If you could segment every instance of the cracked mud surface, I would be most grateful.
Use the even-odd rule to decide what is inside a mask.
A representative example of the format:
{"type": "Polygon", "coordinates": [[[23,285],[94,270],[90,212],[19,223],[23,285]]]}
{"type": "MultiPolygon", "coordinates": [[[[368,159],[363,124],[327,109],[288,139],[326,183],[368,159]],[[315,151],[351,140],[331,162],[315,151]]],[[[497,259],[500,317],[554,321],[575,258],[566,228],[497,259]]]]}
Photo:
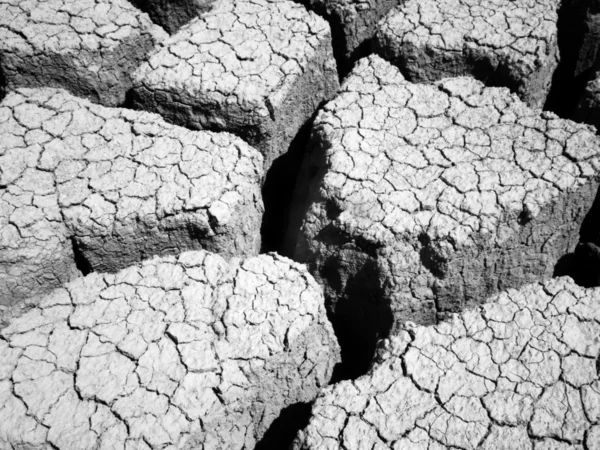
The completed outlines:
{"type": "Polygon", "coordinates": [[[321,102],[330,99],[338,87],[336,68],[332,53],[329,27],[325,21],[301,6],[285,0],[221,0],[214,3],[212,10],[193,20],[165,42],[164,48],[158,48],[134,74],[135,102],[138,107],[160,113],[169,121],[195,129],[225,130],[240,136],[263,153],[267,169],[272,161],[286,151],[296,133],[321,102]]]}
{"type": "Polygon", "coordinates": [[[583,288],[600,284],[599,196],[600,140],[594,128],[560,118],[598,124],[598,0],[0,0],[0,450],[62,450],[323,449],[600,450],[600,289],[583,288]]]}
{"type": "Polygon", "coordinates": [[[411,81],[430,82],[453,76],[471,75],[492,85],[507,86],[529,104],[541,108],[549,91],[551,79],[558,62],[557,23],[558,2],[551,0],[407,0],[393,10],[379,23],[376,38],[377,51],[398,66],[411,81]]]}
{"type": "Polygon", "coordinates": [[[194,448],[250,449],[283,407],[292,403],[310,401],[327,381],[338,358],[338,347],[323,307],[322,291],[303,267],[279,256],[269,255],[227,262],[219,256],[202,251],[151,260],[112,275],[90,274],[43,298],[36,309],[15,320],[0,333],[0,444],[1,448],[109,449],[194,448]]]}
{"type": "MultiPolygon", "coordinates": [[[[312,273],[323,282],[334,312],[337,308],[380,309],[379,314],[390,308],[396,319],[432,323],[446,315],[478,303],[496,291],[550,277],[559,258],[574,249],[581,224],[596,195],[600,162],[599,141],[590,127],[559,119],[554,115],[530,109],[507,89],[487,88],[471,78],[447,79],[435,85],[418,85],[405,81],[398,70],[377,56],[362,59],[345,83],[338,97],[324,107],[314,123],[310,172],[316,174],[309,182],[309,205],[296,255],[308,263],[312,273]],[[360,287],[384,303],[374,306],[353,292],[360,287]]],[[[370,314],[366,311],[351,314],[370,314]]]]}
{"type": "Polygon", "coordinates": [[[300,432],[294,444],[294,449],[421,449],[425,450],[444,449],[596,449],[600,448],[600,290],[577,287],[570,278],[565,277],[527,286],[520,290],[510,290],[491,299],[491,303],[453,317],[451,321],[430,327],[410,326],[380,346],[375,364],[368,374],[354,381],[346,381],[325,389],[316,400],[309,425],[300,432]]]}
{"type": "Polygon", "coordinates": [[[27,87],[51,87],[64,88],[76,95],[110,106],[120,105],[125,99],[125,94],[131,86],[131,74],[155,45],[167,37],[165,31],[153,24],[147,15],[141,12],[126,0],[0,0],[0,63],[8,88],[27,87]]]}
{"type": "Polygon", "coordinates": [[[256,255],[260,248],[260,230],[263,208],[260,191],[263,174],[263,157],[240,139],[230,134],[188,130],[166,123],[156,114],[99,106],[56,89],[22,89],[9,94],[0,106],[0,305],[8,305],[56,287],[77,275],[71,240],[72,238],[93,271],[116,271],[152,255],[170,254],[188,249],[203,249],[227,255],[256,255]]]}

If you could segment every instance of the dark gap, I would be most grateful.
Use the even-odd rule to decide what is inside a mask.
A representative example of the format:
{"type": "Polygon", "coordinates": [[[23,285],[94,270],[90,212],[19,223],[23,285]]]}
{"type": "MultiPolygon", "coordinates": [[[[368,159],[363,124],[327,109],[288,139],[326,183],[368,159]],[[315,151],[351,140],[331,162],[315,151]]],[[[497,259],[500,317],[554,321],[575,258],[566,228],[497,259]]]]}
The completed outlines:
{"type": "Polygon", "coordinates": [[[532,213],[529,209],[525,207],[522,212],[518,215],[517,221],[519,225],[524,226],[528,223],[533,219],[532,213]]]}
{"type": "Polygon", "coordinates": [[[345,77],[350,73],[357,61],[374,53],[374,37],[364,40],[358,47],[353,50],[349,58],[338,57],[335,55],[336,47],[334,44],[334,57],[337,63],[339,79],[341,83],[345,77]]]}
{"type": "Polygon", "coordinates": [[[430,238],[423,232],[418,239],[422,245],[419,253],[422,265],[430,271],[436,278],[443,279],[448,271],[448,263],[446,259],[439,254],[431,244],[430,238]]]}
{"type": "Polygon", "coordinates": [[[119,107],[127,109],[136,110],[140,110],[140,108],[136,107],[135,103],[134,102],[135,96],[133,88],[131,88],[125,93],[125,98],[123,102],[119,107]]]}
{"type": "Polygon", "coordinates": [[[274,420],[262,438],[255,447],[255,450],[271,450],[288,449],[299,431],[308,425],[311,414],[312,403],[297,403],[284,408],[281,412],[278,418],[274,420]]]}
{"type": "Polygon", "coordinates": [[[491,60],[485,50],[473,50],[468,53],[467,58],[469,71],[472,77],[480,81],[489,87],[503,87],[507,88],[514,93],[518,92],[519,86],[519,80],[515,78],[510,69],[505,63],[491,60]]]}
{"type": "Polygon", "coordinates": [[[332,258],[323,268],[321,275],[332,286],[343,285],[343,297],[337,301],[331,296],[326,294],[326,306],[328,317],[332,325],[341,349],[341,362],[334,369],[332,376],[331,383],[355,379],[367,373],[374,359],[377,341],[388,336],[393,322],[393,317],[389,303],[385,301],[379,285],[379,275],[375,261],[368,259],[354,275],[348,277],[343,273],[347,271],[340,267],[337,258],[332,258]]]}
{"type": "MultiPolygon", "coordinates": [[[[575,49],[578,57],[575,62],[573,83],[577,89],[577,94],[573,99],[575,106],[579,102],[584,99],[584,94],[587,94],[586,89],[587,83],[595,79],[598,74],[598,70],[600,67],[600,4],[595,0],[583,0],[579,6],[579,12],[580,18],[577,24],[577,29],[581,35],[580,41],[575,49]]],[[[591,124],[600,130],[600,118],[596,107],[587,103],[593,99],[593,94],[591,98],[587,98],[580,107],[574,108],[574,113],[569,117],[576,121],[591,124]]]]}
{"type": "Polygon", "coordinates": [[[345,57],[345,50],[343,29],[343,25],[339,16],[335,14],[330,14],[328,13],[324,4],[319,3],[308,0],[295,0],[295,2],[303,6],[309,11],[313,12],[328,22],[330,26],[332,43],[333,55],[336,62],[338,75],[340,82],[348,72],[348,64],[345,57]]]}
{"type": "Polygon", "coordinates": [[[516,91],[517,87],[516,83],[511,79],[510,74],[507,68],[504,64],[500,63],[496,66],[493,65],[487,54],[478,52],[471,52],[468,59],[471,73],[474,78],[483,82],[486,86],[495,87],[508,87],[512,92],[516,91]]]}
{"type": "Polygon", "coordinates": [[[557,31],[560,60],[553,76],[549,93],[543,110],[551,111],[563,118],[571,118],[573,114],[589,76],[588,71],[578,74],[578,59],[583,41],[585,29],[584,24],[585,6],[583,1],[563,0],[558,11],[557,31]]]}
{"type": "MultiPolygon", "coordinates": [[[[286,254],[296,261],[305,263],[309,258],[308,247],[308,243],[301,233],[301,228],[304,220],[311,205],[314,200],[315,190],[319,189],[324,174],[326,149],[322,147],[322,142],[318,139],[310,141],[300,169],[292,197],[292,205],[288,220],[287,235],[285,243],[286,254]]],[[[335,211],[335,207],[329,203],[327,210],[328,217],[332,219],[342,212],[339,210],[335,211]]],[[[328,233],[331,238],[337,236],[336,234],[328,233]]]]}
{"type": "Polygon", "coordinates": [[[508,66],[501,64],[493,70],[490,73],[486,79],[482,78],[487,86],[492,87],[506,87],[512,92],[517,92],[519,87],[517,82],[511,75],[508,66]]]}
{"type": "Polygon", "coordinates": [[[596,129],[600,129],[600,119],[596,108],[594,107],[590,108],[589,105],[580,105],[580,101],[584,98],[587,83],[593,80],[597,74],[596,68],[587,71],[578,76],[572,82],[576,87],[576,91],[572,97],[572,104],[566,113],[570,114],[563,117],[578,122],[594,125],[596,129]]]}
{"type": "Polygon", "coordinates": [[[316,110],[312,117],[305,122],[292,141],[287,152],[275,159],[267,172],[262,190],[263,201],[265,210],[261,227],[261,236],[262,240],[261,253],[274,251],[284,256],[292,258],[294,254],[297,234],[300,227],[296,210],[299,206],[294,194],[297,181],[308,144],[313,122],[317,113],[316,110]],[[289,229],[293,224],[294,230],[289,229]]]}
{"type": "Polygon", "coordinates": [[[329,12],[323,3],[314,3],[310,0],[293,0],[297,3],[300,4],[310,11],[318,15],[327,21],[330,25],[333,53],[334,58],[336,61],[338,75],[340,83],[346,77],[353,67],[356,61],[373,53],[373,38],[363,41],[347,58],[346,53],[346,47],[345,43],[346,39],[343,32],[344,27],[341,19],[335,11],[329,12]]]}
{"type": "Polygon", "coordinates": [[[580,242],[577,246],[574,253],[564,256],[559,262],[555,268],[554,276],[561,276],[566,275],[570,276],[578,285],[586,288],[600,286],[600,247],[593,243],[589,242],[580,242]]]}
{"type": "Polygon", "coordinates": [[[7,92],[6,85],[6,79],[3,72],[2,67],[2,61],[0,57],[0,101],[2,101],[6,95],[6,90],[7,92]]]}
{"type": "MultiPolygon", "coordinates": [[[[587,117],[575,117],[575,111],[587,83],[593,76],[600,63],[598,56],[599,21],[600,8],[598,4],[592,1],[563,0],[559,10],[558,31],[558,42],[561,60],[554,75],[550,92],[544,109],[552,111],[561,117],[585,121],[592,119],[587,117]]],[[[579,242],[574,252],[562,257],[555,266],[554,276],[571,276],[578,285],[585,287],[600,286],[600,216],[600,196],[597,194],[593,204],[581,225],[579,242]]]]}
{"type": "Polygon", "coordinates": [[[556,277],[569,276],[573,277],[574,268],[573,268],[576,260],[574,251],[573,253],[569,253],[562,256],[557,262],[554,267],[553,275],[551,276],[556,277]]]}
{"type": "Polygon", "coordinates": [[[71,238],[74,260],[77,269],[85,276],[93,271],[89,262],[85,257],[78,244],[75,238],[71,238]]]}
{"type": "MultiPolygon", "coordinates": [[[[332,254],[329,259],[316,266],[311,259],[307,243],[303,238],[300,229],[307,210],[318,193],[313,191],[317,189],[324,174],[326,148],[322,147],[323,143],[316,139],[309,143],[306,157],[303,162],[297,185],[295,189],[293,206],[288,225],[291,237],[287,242],[296,260],[308,264],[310,272],[320,278],[325,288],[325,304],[328,317],[332,325],[341,349],[341,362],[334,369],[331,384],[348,379],[354,379],[366,373],[371,366],[375,353],[377,341],[389,335],[393,320],[390,304],[385,299],[380,280],[380,275],[375,256],[378,250],[372,243],[362,240],[354,241],[332,225],[324,227],[315,238],[330,248],[338,249],[337,254],[332,254]]],[[[341,212],[330,202],[325,213],[332,221],[341,212]]]]}
{"type": "Polygon", "coordinates": [[[584,219],[580,231],[580,238],[579,243],[573,253],[563,256],[558,262],[555,267],[553,276],[570,276],[579,285],[583,287],[591,287],[600,286],[600,190],[596,196],[590,210],[584,219]]]}
{"type": "Polygon", "coordinates": [[[560,69],[560,62],[559,67],[556,71],[553,77],[550,91],[543,109],[555,113],[561,118],[582,121],[574,118],[576,109],[585,89],[586,85],[594,73],[593,71],[587,71],[576,77],[570,76],[560,69]]]}
{"type": "Polygon", "coordinates": [[[156,24],[160,26],[167,32],[172,35],[189,22],[195,17],[212,9],[213,0],[129,0],[131,4],[149,15],[151,20],[156,24]]]}

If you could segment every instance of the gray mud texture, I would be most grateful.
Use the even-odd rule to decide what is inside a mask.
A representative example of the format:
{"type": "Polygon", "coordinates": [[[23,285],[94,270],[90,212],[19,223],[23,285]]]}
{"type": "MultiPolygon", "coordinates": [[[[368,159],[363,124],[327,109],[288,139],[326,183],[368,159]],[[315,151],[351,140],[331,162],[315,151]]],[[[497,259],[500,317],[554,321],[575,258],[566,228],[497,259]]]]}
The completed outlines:
{"type": "Polygon", "coordinates": [[[199,251],[144,262],[113,275],[90,274],[41,299],[38,306],[0,331],[0,448],[82,450],[91,449],[247,449],[252,447],[283,408],[292,403],[311,401],[328,381],[340,354],[331,326],[326,318],[321,289],[303,267],[275,254],[228,261],[217,255],[199,251]]]}
{"type": "Polygon", "coordinates": [[[393,10],[379,23],[375,43],[378,53],[399,67],[409,80],[416,82],[432,82],[448,77],[467,75],[473,76],[491,85],[508,87],[530,105],[541,109],[548,94],[553,73],[558,63],[557,12],[560,2],[547,0],[406,0],[393,10]]]}
{"type": "Polygon", "coordinates": [[[448,322],[429,327],[410,326],[381,344],[375,363],[368,374],[353,381],[345,381],[325,389],[314,404],[309,425],[297,435],[293,450],[316,450],[406,449],[425,450],[462,449],[495,450],[598,450],[600,446],[600,377],[597,366],[600,355],[600,290],[579,288],[568,276],[506,292],[491,299],[491,303],[455,316],[448,322]]]}
{"type": "Polygon", "coordinates": [[[159,113],[171,122],[194,129],[207,129],[228,131],[240,136],[263,153],[267,169],[272,161],[285,152],[300,128],[322,102],[331,99],[338,87],[337,71],[332,52],[330,29],[326,21],[287,0],[218,0],[210,11],[193,20],[159,47],[134,74],[134,101],[137,107],[159,113]]]}
{"type": "Polygon", "coordinates": [[[57,89],[22,89],[7,95],[0,107],[0,305],[9,305],[57,287],[78,274],[73,249],[74,244],[91,271],[112,272],[154,255],[172,254],[188,249],[203,249],[226,255],[256,255],[260,248],[260,227],[263,209],[261,191],[263,158],[258,152],[231,134],[188,130],[166,123],[156,114],[98,106],[57,89]]]}
{"type": "Polygon", "coordinates": [[[375,314],[385,314],[386,307],[399,322],[434,323],[450,314],[484,301],[492,293],[552,276],[557,260],[574,250],[581,225],[596,196],[600,163],[600,141],[591,128],[531,109],[505,88],[487,88],[470,77],[447,79],[433,85],[412,84],[404,79],[398,70],[376,55],[361,60],[345,82],[339,95],[324,107],[315,120],[308,174],[309,203],[297,249],[297,259],[308,263],[312,273],[324,284],[334,316],[337,309],[351,315],[369,314],[369,309],[379,309],[375,314]]]}
{"type": "Polygon", "coordinates": [[[21,87],[54,87],[67,89],[74,94],[108,106],[122,105],[132,84],[131,75],[153,47],[167,37],[166,32],[151,22],[150,18],[125,0],[0,0],[0,61],[5,83],[9,89],[21,87]]]}

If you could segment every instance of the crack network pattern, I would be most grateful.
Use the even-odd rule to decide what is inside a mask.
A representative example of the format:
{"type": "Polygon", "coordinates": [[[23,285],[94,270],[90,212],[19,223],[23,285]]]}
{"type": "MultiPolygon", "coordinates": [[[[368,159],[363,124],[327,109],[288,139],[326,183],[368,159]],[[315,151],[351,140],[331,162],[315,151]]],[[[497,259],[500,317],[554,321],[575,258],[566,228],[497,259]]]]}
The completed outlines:
{"type": "Polygon", "coordinates": [[[187,448],[251,449],[283,408],[293,403],[311,401],[327,382],[340,355],[333,331],[326,317],[321,289],[302,266],[275,255],[263,255],[245,260],[233,259],[228,262],[219,256],[198,250],[175,257],[156,258],[112,275],[90,274],[43,298],[36,309],[15,320],[0,333],[0,447],[70,449],[164,449],[187,448]]]}
{"type": "Polygon", "coordinates": [[[558,64],[557,11],[560,2],[546,0],[407,0],[392,11],[379,23],[376,42],[378,52],[399,67],[410,81],[436,81],[446,77],[472,75],[489,84],[507,86],[531,106],[542,107],[548,93],[553,73],[558,64]]]}
{"type": "Polygon", "coordinates": [[[448,314],[478,303],[496,291],[550,277],[558,259],[575,248],[579,228],[596,195],[600,165],[599,140],[590,128],[530,108],[504,88],[487,88],[473,78],[446,79],[432,86],[407,83],[397,69],[377,56],[362,59],[345,82],[338,97],[326,105],[315,120],[309,173],[317,174],[310,180],[309,206],[297,248],[297,257],[308,262],[312,273],[324,284],[333,307],[351,294],[345,286],[365,268],[376,268],[369,282],[388,301],[396,318],[431,324],[448,314]]]}
{"type": "Polygon", "coordinates": [[[260,227],[263,209],[260,190],[263,176],[263,157],[239,138],[229,134],[189,130],[166,123],[156,114],[100,106],[55,89],[23,89],[9,94],[0,106],[0,305],[7,305],[56,287],[76,275],[71,238],[76,243],[92,270],[115,271],[154,255],[170,254],[189,249],[203,249],[227,255],[256,255],[260,248],[260,227]]]}
{"type": "Polygon", "coordinates": [[[600,290],[579,288],[570,278],[564,277],[505,292],[491,299],[491,303],[455,316],[448,322],[429,327],[410,326],[380,345],[376,361],[368,374],[354,381],[345,381],[325,389],[316,400],[309,425],[299,434],[292,448],[328,450],[390,449],[441,450],[446,449],[517,450],[599,449],[600,442],[600,290]]]}
{"type": "Polygon", "coordinates": [[[265,157],[265,167],[270,167],[272,161],[287,150],[290,143],[302,125],[313,113],[321,102],[330,99],[338,88],[337,73],[330,40],[330,30],[327,22],[300,6],[286,0],[221,0],[213,4],[213,9],[190,22],[158,48],[134,74],[135,103],[138,107],[159,113],[172,122],[194,129],[226,130],[238,135],[261,151],[265,157]]]}
{"type": "Polygon", "coordinates": [[[0,0],[0,62],[8,88],[22,87],[50,87],[65,88],[74,94],[108,106],[123,104],[126,92],[131,88],[131,74],[155,45],[167,37],[165,32],[126,0],[0,0]]]}

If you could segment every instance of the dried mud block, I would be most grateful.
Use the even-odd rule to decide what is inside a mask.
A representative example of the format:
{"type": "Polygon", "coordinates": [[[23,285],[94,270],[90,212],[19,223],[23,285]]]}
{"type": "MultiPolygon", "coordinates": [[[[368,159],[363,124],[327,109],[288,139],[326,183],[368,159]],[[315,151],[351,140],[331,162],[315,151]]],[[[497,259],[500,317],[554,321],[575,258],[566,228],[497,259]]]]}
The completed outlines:
{"type": "Polygon", "coordinates": [[[214,4],[213,9],[185,26],[152,55],[134,74],[135,101],[138,107],[159,113],[169,121],[194,129],[208,129],[229,131],[243,138],[262,152],[265,157],[265,167],[270,167],[272,161],[286,151],[291,141],[302,125],[313,113],[321,102],[332,97],[338,88],[337,75],[331,47],[329,27],[325,21],[301,6],[286,0],[227,1],[223,0],[214,4]]]}
{"type": "Polygon", "coordinates": [[[359,49],[361,45],[370,45],[370,40],[376,32],[377,22],[399,3],[398,0],[381,0],[369,1],[343,0],[297,0],[329,21],[333,33],[334,45],[340,47],[335,49],[343,59],[343,63],[348,64],[359,49]]]}
{"type": "Polygon", "coordinates": [[[531,106],[542,107],[548,94],[553,73],[558,64],[557,13],[560,3],[552,0],[407,0],[388,14],[379,24],[376,39],[376,46],[379,53],[399,67],[409,80],[416,82],[432,82],[447,77],[472,75],[490,85],[508,87],[531,106]]]}
{"type": "Polygon", "coordinates": [[[130,0],[137,6],[149,15],[152,20],[170,33],[174,33],[182,26],[199,15],[210,10],[215,0],[130,0]]]}
{"type": "MultiPolygon", "coordinates": [[[[310,181],[309,204],[297,249],[297,259],[308,263],[312,273],[325,285],[333,312],[355,302],[368,310],[368,295],[382,302],[399,321],[412,320],[422,324],[433,323],[451,313],[479,303],[496,291],[550,277],[559,258],[572,251],[578,242],[581,224],[596,196],[600,163],[600,141],[589,126],[560,119],[553,114],[533,110],[504,88],[487,88],[472,78],[463,77],[443,80],[436,84],[413,84],[404,80],[399,71],[376,55],[360,61],[336,97],[317,116],[313,130],[311,160],[307,165],[309,172],[315,174],[310,181]]],[[[357,323],[369,323],[362,318],[357,323]]]]}
{"type": "Polygon", "coordinates": [[[124,0],[0,0],[0,61],[8,88],[25,87],[52,87],[65,88],[74,94],[108,106],[118,105],[124,102],[126,92],[131,88],[131,74],[157,43],[165,39],[167,35],[161,28],[153,24],[148,16],[124,0]]]}
{"type": "Polygon", "coordinates": [[[189,130],[166,123],[156,114],[100,106],[72,96],[64,90],[48,89],[21,89],[9,94],[0,106],[0,220],[2,237],[0,251],[0,304],[10,304],[29,294],[56,287],[73,274],[74,264],[72,239],[92,270],[115,271],[154,255],[170,254],[188,249],[203,249],[227,255],[256,255],[260,247],[260,227],[263,209],[260,191],[262,176],[262,156],[240,139],[230,134],[189,130]]]}
{"type": "Polygon", "coordinates": [[[235,449],[252,448],[283,408],[293,403],[312,401],[329,380],[334,365],[339,360],[339,349],[324,310],[322,290],[302,266],[275,255],[264,255],[245,260],[233,259],[229,262],[217,255],[201,251],[151,260],[112,275],[90,274],[43,298],[36,309],[15,320],[0,335],[0,448],[54,448],[63,450],[108,449],[193,448],[235,449]]]}
{"type": "Polygon", "coordinates": [[[378,350],[378,357],[369,373],[354,381],[345,381],[325,389],[316,400],[308,426],[299,433],[293,446],[293,450],[417,449],[441,450],[446,448],[512,450],[572,449],[597,448],[600,435],[600,375],[596,366],[600,353],[600,290],[579,288],[570,278],[564,277],[506,292],[494,297],[491,303],[453,318],[449,322],[429,327],[412,327],[385,341],[378,350]]]}

